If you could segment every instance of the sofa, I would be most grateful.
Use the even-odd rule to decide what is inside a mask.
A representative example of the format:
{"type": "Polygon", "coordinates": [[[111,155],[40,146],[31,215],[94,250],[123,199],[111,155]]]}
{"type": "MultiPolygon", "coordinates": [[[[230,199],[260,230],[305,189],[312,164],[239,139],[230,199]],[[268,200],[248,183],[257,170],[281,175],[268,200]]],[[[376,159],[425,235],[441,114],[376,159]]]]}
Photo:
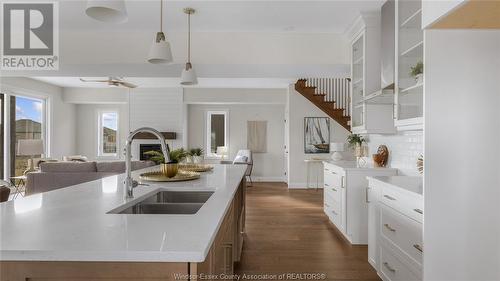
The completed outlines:
{"type": "MultiPolygon", "coordinates": [[[[58,162],[52,163],[50,162],[40,163],[40,171],[28,173],[26,183],[26,195],[30,195],[49,191],[99,179],[109,176],[120,174],[125,172],[125,161],[112,161],[110,162],[58,162]]],[[[132,161],[132,170],[136,170],[146,168],[155,165],[154,162],[148,161],[132,161]]]]}

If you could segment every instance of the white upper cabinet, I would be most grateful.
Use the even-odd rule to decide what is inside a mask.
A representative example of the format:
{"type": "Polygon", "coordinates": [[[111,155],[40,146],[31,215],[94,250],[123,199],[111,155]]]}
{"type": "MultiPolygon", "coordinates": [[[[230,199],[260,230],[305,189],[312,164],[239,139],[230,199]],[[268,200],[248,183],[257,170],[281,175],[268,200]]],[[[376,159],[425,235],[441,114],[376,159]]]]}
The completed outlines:
{"type": "Polygon", "coordinates": [[[396,0],[395,19],[396,34],[395,59],[396,63],[395,68],[395,124],[398,130],[409,130],[422,129],[423,125],[423,51],[424,44],[422,25],[422,2],[419,0],[396,0]]]}
{"type": "Polygon", "coordinates": [[[394,133],[393,110],[393,91],[381,91],[381,40],[380,13],[377,14],[363,14],[355,23],[350,30],[351,40],[351,125],[352,133],[365,134],[373,133],[386,134],[394,133]]]}

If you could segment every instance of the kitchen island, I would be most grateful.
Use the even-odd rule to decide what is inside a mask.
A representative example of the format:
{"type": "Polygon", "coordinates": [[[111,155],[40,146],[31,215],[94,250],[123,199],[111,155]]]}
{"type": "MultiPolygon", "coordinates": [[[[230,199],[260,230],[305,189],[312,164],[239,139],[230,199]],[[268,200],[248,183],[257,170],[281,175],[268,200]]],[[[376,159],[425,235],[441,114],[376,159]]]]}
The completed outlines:
{"type": "MultiPolygon", "coordinates": [[[[213,171],[203,174],[199,180],[174,183],[159,183],[149,182],[134,188],[134,199],[124,199],[123,174],[85,183],[0,204],[0,276],[2,281],[49,280],[147,280],[209,279],[208,275],[233,274],[233,265],[241,256],[245,218],[245,165],[215,165],[213,171]],[[129,207],[162,190],[177,191],[212,191],[212,195],[195,214],[114,214],[109,212],[116,209],[129,207]]],[[[158,169],[154,167],[134,172],[134,178],[145,172],[158,169]]]]}

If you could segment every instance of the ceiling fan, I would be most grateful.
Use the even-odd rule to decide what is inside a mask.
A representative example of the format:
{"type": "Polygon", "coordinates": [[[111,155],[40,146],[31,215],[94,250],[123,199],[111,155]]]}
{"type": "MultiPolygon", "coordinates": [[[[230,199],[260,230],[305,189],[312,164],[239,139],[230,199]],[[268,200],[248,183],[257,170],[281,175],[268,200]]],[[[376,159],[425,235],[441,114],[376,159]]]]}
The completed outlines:
{"type": "Polygon", "coordinates": [[[108,77],[108,79],[106,80],[89,80],[81,78],[80,77],[80,81],[85,82],[90,82],[107,83],[109,86],[114,87],[119,87],[121,86],[129,88],[135,88],[138,86],[137,85],[130,83],[124,80],[120,77],[108,77]]]}

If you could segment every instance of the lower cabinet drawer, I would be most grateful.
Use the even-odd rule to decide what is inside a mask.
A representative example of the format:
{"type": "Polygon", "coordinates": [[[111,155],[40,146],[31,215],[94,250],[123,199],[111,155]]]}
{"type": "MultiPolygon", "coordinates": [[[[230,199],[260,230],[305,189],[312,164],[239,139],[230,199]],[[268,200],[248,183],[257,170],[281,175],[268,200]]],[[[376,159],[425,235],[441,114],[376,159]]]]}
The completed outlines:
{"type": "Polygon", "coordinates": [[[331,222],[340,230],[342,229],[342,215],[340,211],[339,210],[338,204],[334,201],[332,203],[328,202],[324,202],[324,211],[325,213],[328,217],[331,222]]]}
{"type": "Polygon", "coordinates": [[[423,222],[423,198],[416,198],[419,196],[410,196],[399,191],[393,188],[384,187],[382,190],[381,201],[385,204],[397,210],[411,218],[421,223],[423,222]]]}
{"type": "Polygon", "coordinates": [[[342,230],[342,217],[341,213],[336,210],[332,209],[330,210],[331,214],[331,217],[330,217],[333,224],[340,230],[342,230]]]}
{"type": "Polygon", "coordinates": [[[417,281],[421,279],[415,274],[411,271],[410,267],[403,262],[390,250],[383,246],[380,249],[380,267],[379,271],[383,280],[388,281],[417,281]]]}
{"type": "Polygon", "coordinates": [[[332,198],[338,202],[340,202],[342,198],[341,193],[342,192],[340,188],[338,187],[325,186],[324,189],[324,195],[327,196],[327,195],[332,197],[332,198]]]}
{"type": "Polygon", "coordinates": [[[399,248],[402,252],[413,260],[419,265],[422,265],[423,237],[422,225],[418,222],[410,218],[383,204],[380,204],[380,222],[381,236],[389,241],[399,248]]]}

